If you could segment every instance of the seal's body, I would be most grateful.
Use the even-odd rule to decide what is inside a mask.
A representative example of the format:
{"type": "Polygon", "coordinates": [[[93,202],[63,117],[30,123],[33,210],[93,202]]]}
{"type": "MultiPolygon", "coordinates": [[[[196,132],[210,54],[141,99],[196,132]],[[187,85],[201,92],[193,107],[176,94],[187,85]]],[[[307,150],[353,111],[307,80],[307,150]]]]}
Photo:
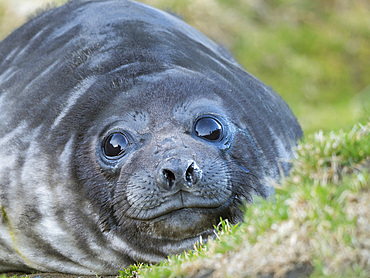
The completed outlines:
{"type": "Polygon", "coordinates": [[[136,261],[158,262],[167,256],[191,248],[201,235],[204,239],[213,234],[213,228],[221,217],[235,223],[242,220],[241,205],[252,201],[253,195],[267,197],[273,193],[268,181],[279,178],[280,168],[287,173],[291,149],[303,132],[286,104],[266,86],[243,70],[226,51],[178,18],[142,4],[121,0],[75,1],[39,15],[14,32],[0,44],[0,272],[33,270],[85,274],[116,274],[120,268],[136,261]]]}

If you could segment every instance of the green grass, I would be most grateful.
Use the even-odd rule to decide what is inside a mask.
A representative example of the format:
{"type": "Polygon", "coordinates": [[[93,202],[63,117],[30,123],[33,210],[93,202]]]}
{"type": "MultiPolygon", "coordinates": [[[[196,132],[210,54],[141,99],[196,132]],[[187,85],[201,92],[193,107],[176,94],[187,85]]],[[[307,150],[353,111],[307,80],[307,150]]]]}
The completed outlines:
{"type": "Polygon", "coordinates": [[[297,157],[294,161],[294,167],[290,176],[286,178],[278,185],[274,202],[259,200],[246,210],[245,222],[236,227],[230,226],[227,221],[221,221],[217,238],[204,245],[198,244],[191,252],[172,257],[157,266],[140,265],[129,268],[126,273],[122,272],[120,277],[135,277],[133,273],[142,277],[186,277],[212,273],[218,277],[241,277],[246,275],[254,277],[258,274],[269,274],[273,273],[279,277],[295,271],[299,273],[305,270],[313,277],[370,277],[368,234],[370,214],[370,119],[348,130],[324,133],[320,132],[308,136],[297,148],[297,157]]]}

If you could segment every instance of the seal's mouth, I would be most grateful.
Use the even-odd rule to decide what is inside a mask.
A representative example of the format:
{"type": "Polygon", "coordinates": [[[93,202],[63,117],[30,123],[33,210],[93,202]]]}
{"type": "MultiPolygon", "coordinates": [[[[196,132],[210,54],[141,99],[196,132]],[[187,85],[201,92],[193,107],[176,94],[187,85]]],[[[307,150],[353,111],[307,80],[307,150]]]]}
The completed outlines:
{"type": "Polygon", "coordinates": [[[213,196],[206,196],[208,197],[198,196],[185,191],[180,190],[176,193],[168,196],[163,196],[160,203],[156,202],[157,206],[147,206],[144,208],[139,209],[130,208],[127,212],[126,216],[134,220],[149,221],[160,220],[161,218],[188,212],[195,212],[200,215],[203,214],[209,214],[220,213],[229,207],[235,198],[235,194],[231,194],[228,196],[220,196],[218,193],[217,197],[213,196]]]}

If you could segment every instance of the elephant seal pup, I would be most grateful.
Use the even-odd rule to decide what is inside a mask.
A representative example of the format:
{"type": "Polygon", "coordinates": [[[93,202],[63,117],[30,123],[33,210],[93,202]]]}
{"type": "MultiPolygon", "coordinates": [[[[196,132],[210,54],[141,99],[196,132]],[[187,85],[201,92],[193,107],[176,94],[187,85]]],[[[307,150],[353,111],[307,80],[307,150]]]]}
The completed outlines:
{"type": "Polygon", "coordinates": [[[137,261],[158,262],[168,256],[191,248],[198,239],[209,237],[221,217],[235,223],[242,220],[241,204],[252,202],[253,195],[267,197],[274,192],[267,181],[279,179],[280,168],[287,173],[289,165],[284,163],[291,155],[291,148],[302,135],[301,128],[287,105],[269,88],[241,68],[225,50],[176,17],[143,4],[121,0],[74,1],[39,15],[14,32],[0,43],[0,272],[32,270],[81,274],[117,274],[119,269],[137,261]]]}

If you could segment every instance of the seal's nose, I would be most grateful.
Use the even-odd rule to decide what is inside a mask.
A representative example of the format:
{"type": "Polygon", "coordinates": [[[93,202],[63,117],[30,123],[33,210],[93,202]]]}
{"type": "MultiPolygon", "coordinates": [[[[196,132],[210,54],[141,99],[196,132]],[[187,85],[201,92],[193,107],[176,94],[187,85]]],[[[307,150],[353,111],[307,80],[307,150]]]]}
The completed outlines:
{"type": "Polygon", "coordinates": [[[188,191],[198,183],[202,176],[202,172],[197,165],[193,160],[173,158],[169,158],[159,165],[158,169],[157,176],[158,185],[164,189],[171,191],[175,191],[182,190],[188,191]]]}

